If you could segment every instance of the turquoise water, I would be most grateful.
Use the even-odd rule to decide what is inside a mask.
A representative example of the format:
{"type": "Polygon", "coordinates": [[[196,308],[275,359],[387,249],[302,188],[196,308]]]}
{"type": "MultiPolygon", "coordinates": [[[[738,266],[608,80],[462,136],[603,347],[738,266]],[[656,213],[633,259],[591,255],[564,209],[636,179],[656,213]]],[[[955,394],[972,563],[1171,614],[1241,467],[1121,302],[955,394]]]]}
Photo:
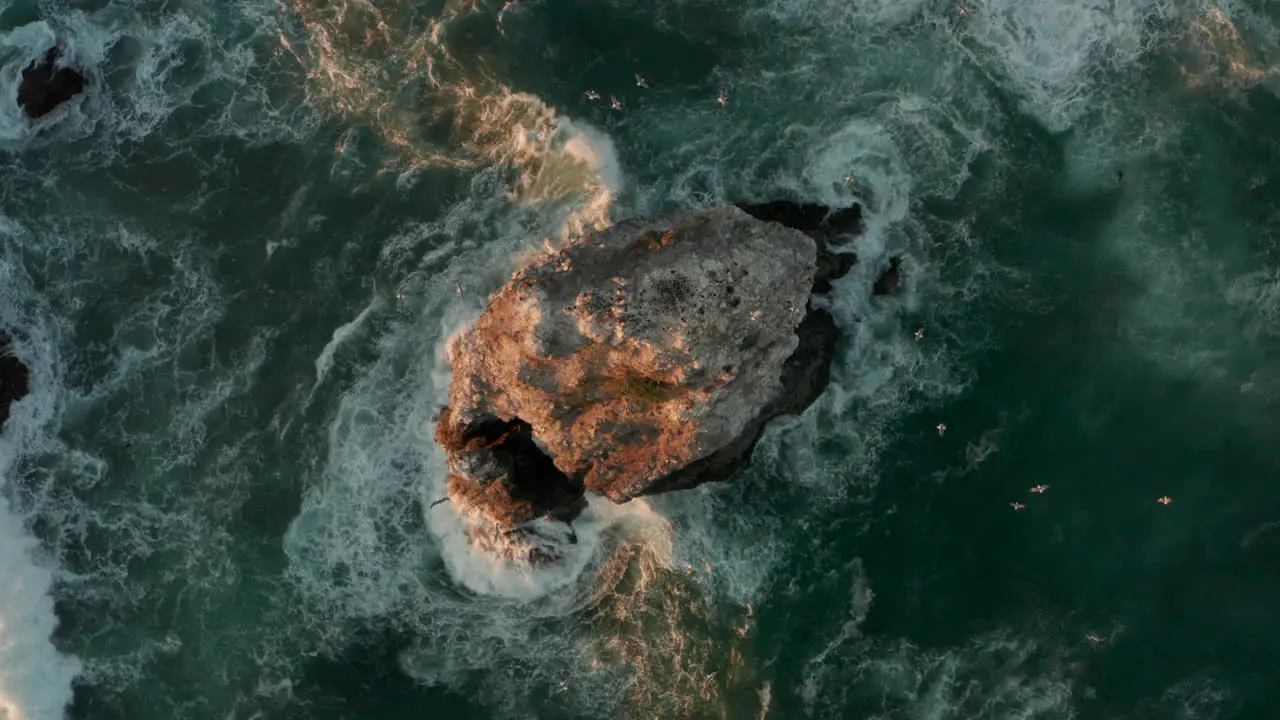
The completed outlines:
{"type": "Polygon", "coordinates": [[[19,0],[0,12],[0,93],[7,97],[19,70],[58,37],[92,78],[93,94],[34,129],[0,105],[0,327],[13,331],[34,380],[0,439],[0,719],[492,718],[1270,718],[1280,701],[1280,448],[1280,278],[1274,241],[1280,231],[1280,6],[1268,0],[984,0],[795,0],[422,2],[142,0],[19,0]],[[528,253],[619,218],[677,208],[776,198],[868,208],[855,271],[837,283],[830,306],[847,333],[831,388],[804,417],[775,424],[735,482],[588,512],[578,528],[583,552],[567,566],[530,574],[494,563],[465,543],[450,508],[428,509],[444,478],[430,423],[449,383],[444,346],[528,253]],[[894,299],[869,298],[875,275],[892,254],[906,255],[907,289],[894,299]]]}

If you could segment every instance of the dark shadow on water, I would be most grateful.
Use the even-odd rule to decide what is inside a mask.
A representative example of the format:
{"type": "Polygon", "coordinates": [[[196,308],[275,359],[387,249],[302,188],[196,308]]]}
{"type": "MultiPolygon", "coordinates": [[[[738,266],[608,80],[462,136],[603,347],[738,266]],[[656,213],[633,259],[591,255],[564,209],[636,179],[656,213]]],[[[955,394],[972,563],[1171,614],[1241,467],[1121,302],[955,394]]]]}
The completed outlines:
{"type": "MultiPolygon", "coordinates": [[[[251,716],[287,720],[392,720],[427,717],[460,718],[487,717],[487,710],[454,692],[420,685],[402,671],[398,658],[408,644],[389,630],[368,633],[353,642],[348,649],[331,658],[315,658],[303,664],[300,678],[278,702],[256,698],[246,705],[267,714],[251,716]]],[[[124,696],[77,683],[67,715],[68,720],[128,720],[133,717],[154,716],[155,709],[141,693],[132,692],[124,696]]],[[[200,718],[201,699],[193,699],[191,704],[175,711],[172,717],[200,718]]]]}
{"type": "Polygon", "coordinates": [[[304,665],[301,680],[293,687],[293,693],[301,702],[292,703],[279,717],[301,720],[358,720],[377,718],[388,719],[430,717],[453,718],[487,717],[487,710],[458,694],[444,689],[427,687],[417,683],[402,670],[399,658],[409,643],[390,628],[366,633],[353,642],[347,649],[332,659],[315,659],[304,665]]]}

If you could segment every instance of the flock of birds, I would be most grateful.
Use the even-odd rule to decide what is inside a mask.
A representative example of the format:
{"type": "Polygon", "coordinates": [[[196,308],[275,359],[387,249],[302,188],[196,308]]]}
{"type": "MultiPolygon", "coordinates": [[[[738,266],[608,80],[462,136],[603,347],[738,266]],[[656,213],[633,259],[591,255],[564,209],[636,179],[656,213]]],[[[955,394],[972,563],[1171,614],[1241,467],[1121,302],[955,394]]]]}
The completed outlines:
{"type": "MultiPolygon", "coordinates": [[[[620,99],[615,95],[610,95],[610,104],[612,109],[619,112],[623,110],[623,105],[620,99]]],[[[601,95],[593,89],[588,89],[584,94],[588,101],[598,101],[602,99],[601,95]]],[[[635,77],[637,87],[647,89],[650,87],[647,80],[640,74],[636,72],[635,77]]],[[[726,91],[723,88],[718,91],[717,102],[722,106],[727,105],[728,99],[726,91]]]]}
{"type": "MultiPolygon", "coordinates": [[[[623,105],[620,99],[615,95],[611,95],[609,99],[611,108],[615,111],[623,111],[623,105]]],[[[639,73],[634,74],[636,86],[645,90],[650,87],[647,80],[639,73]]],[[[592,88],[584,92],[588,101],[597,101],[602,100],[602,96],[592,88]]],[[[728,102],[728,95],[722,87],[718,93],[717,102],[724,107],[728,102]]],[[[1038,494],[1044,494],[1050,486],[1042,484],[1030,488],[1030,492],[1038,494]]],[[[1017,501],[1013,501],[1008,504],[1014,511],[1020,511],[1026,508],[1026,504],[1017,501]]],[[[963,4],[957,1],[956,6],[961,16],[968,17],[968,8],[963,4]]],[[[923,327],[914,332],[914,337],[917,342],[923,339],[925,331],[923,327]]],[[[1169,505],[1173,500],[1168,496],[1162,496],[1156,500],[1162,505],[1169,505]]],[[[944,435],[946,430],[946,423],[939,423],[936,428],[940,437],[944,435]]],[[[856,179],[852,173],[845,178],[846,188],[856,179]]]]}
{"type": "MultiPolygon", "coordinates": [[[[1050,486],[1046,484],[1039,484],[1030,488],[1029,492],[1037,494],[1042,494],[1046,492],[1050,486]]],[[[1015,512],[1025,509],[1027,505],[1017,501],[1013,501],[1008,504],[1015,512]]],[[[1156,500],[1159,504],[1167,506],[1172,503],[1172,498],[1166,495],[1160,497],[1156,500]]],[[[936,429],[940,437],[944,436],[947,429],[946,423],[941,422],[937,424],[936,429]]],[[[913,334],[916,341],[922,340],[924,336],[925,330],[922,326],[913,334]]]]}

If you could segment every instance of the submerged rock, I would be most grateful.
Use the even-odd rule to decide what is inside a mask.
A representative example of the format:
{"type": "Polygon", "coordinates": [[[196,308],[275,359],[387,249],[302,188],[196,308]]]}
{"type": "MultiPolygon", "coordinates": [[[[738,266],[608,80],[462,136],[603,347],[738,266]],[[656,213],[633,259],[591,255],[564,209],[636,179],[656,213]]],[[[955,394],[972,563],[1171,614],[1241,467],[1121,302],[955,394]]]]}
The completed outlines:
{"type": "Polygon", "coordinates": [[[12,354],[12,338],[5,331],[0,331],[0,430],[10,415],[10,406],[27,395],[29,391],[29,370],[17,357],[12,354]]]}
{"type": "Polygon", "coordinates": [[[889,259],[889,264],[876,281],[872,291],[874,296],[883,296],[896,294],[900,290],[903,281],[902,264],[902,257],[894,256],[889,259]]]}
{"type": "Polygon", "coordinates": [[[73,68],[59,65],[62,55],[61,49],[55,46],[48,50],[40,60],[34,61],[23,70],[17,94],[17,102],[29,119],[37,119],[51,112],[59,106],[83,92],[87,85],[86,77],[73,68]]]}
{"type": "Polygon", "coordinates": [[[569,521],[584,508],[587,491],[620,503],[638,497],[727,479],[747,460],[770,418],[803,412],[824,390],[840,332],[829,313],[807,307],[810,296],[847,271],[854,259],[830,252],[838,237],[861,229],[857,209],[831,213],[819,206],[772,203],[683,212],[629,221],[586,237],[521,269],[494,295],[474,326],[449,347],[453,374],[449,407],[440,416],[436,437],[449,454],[449,493],[457,507],[478,509],[500,526],[514,528],[543,516],[569,521]]]}

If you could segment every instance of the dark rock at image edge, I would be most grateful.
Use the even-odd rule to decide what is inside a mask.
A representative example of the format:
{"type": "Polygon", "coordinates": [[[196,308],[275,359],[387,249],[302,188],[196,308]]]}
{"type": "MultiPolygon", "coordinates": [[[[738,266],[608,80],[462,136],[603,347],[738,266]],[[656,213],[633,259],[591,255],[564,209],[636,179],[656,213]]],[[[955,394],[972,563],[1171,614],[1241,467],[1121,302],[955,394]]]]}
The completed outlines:
{"type": "Polygon", "coordinates": [[[87,78],[76,69],[62,64],[63,54],[59,47],[55,46],[48,50],[42,58],[31,63],[23,70],[17,93],[16,101],[30,120],[39,119],[84,92],[88,84],[87,78]]]}
{"type": "Polygon", "coordinates": [[[6,332],[0,329],[0,429],[1,431],[10,414],[11,405],[26,396],[29,392],[29,370],[12,352],[13,338],[6,332]]]}

